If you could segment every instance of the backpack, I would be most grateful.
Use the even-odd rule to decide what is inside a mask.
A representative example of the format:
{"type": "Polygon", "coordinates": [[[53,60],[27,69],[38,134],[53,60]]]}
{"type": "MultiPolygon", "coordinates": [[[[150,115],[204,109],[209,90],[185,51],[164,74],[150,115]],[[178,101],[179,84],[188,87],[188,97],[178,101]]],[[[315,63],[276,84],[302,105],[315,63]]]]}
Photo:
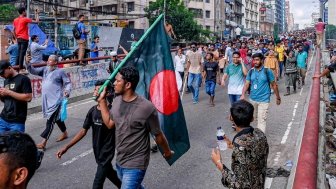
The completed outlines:
{"type": "Polygon", "coordinates": [[[78,38],[79,40],[81,36],[81,32],[78,28],[78,23],[76,23],[73,28],[72,30],[73,34],[73,37],[78,40],[78,38]]]}

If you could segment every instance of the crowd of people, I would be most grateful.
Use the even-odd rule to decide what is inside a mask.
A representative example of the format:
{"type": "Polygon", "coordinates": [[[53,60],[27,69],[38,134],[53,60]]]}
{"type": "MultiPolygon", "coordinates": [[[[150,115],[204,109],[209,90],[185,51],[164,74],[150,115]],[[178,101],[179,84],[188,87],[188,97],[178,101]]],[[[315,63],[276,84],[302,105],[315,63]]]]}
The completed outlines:
{"type": "MultiPolygon", "coordinates": [[[[228,98],[231,104],[230,113],[232,128],[236,130],[237,134],[232,140],[225,136],[228,147],[233,150],[231,170],[223,163],[218,149],[213,150],[211,156],[213,162],[221,173],[223,185],[232,188],[263,188],[265,183],[267,159],[269,150],[266,135],[266,124],[268,111],[272,95],[275,95],[275,104],[280,105],[282,97],[278,88],[278,80],[284,80],[286,90],[283,95],[287,96],[295,93],[305,85],[308,57],[313,48],[319,48],[321,44],[320,34],[324,26],[322,22],[316,26],[316,32],[301,31],[291,34],[285,34],[275,39],[270,36],[263,36],[240,39],[240,30],[236,39],[210,44],[201,44],[193,43],[186,50],[179,48],[173,60],[175,68],[182,80],[186,80],[186,89],[196,107],[199,102],[200,88],[204,84],[205,93],[209,96],[209,106],[215,106],[215,97],[216,85],[227,88],[228,98]],[[257,119],[257,127],[252,127],[250,123],[257,119]]],[[[36,68],[31,65],[42,60],[40,51],[46,48],[48,39],[41,46],[38,36],[31,36],[30,53],[26,53],[29,38],[27,24],[34,21],[27,18],[25,8],[19,8],[20,17],[14,21],[14,31],[18,45],[16,54],[12,52],[13,47],[9,46],[6,52],[12,56],[9,61],[0,61],[0,76],[4,78],[4,87],[0,88],[0,97],[5,106],[0,115],[0,188],[26,188],[29,181],[40,164],[50,135],[56,122],[62,133],[57,141],[62,141],[68,137],[65,123],[59,117],[62,99],[70,97],[71,91],[71,81],[63,69],[57,68],[58,57],[50,54],[46,67],[36,68]],[[42,112],[47,121],[45,130],[41,133],[42,141],[37,144],[25,133],[28,104],[32,99],[32,90],[30,78],[26,76],[26,72],[42,77],[42,112]],[[12,67],[15,58],[15,64],[20,66],[19,72],[12,67]]],[[[154,137],[156,143],[162,151],[164,158],[169,159],[174,155],[160,126],[157,110],[150,101],[138,95],[135,91],[140,78],[139,72],[136,68],[128,66],[120,69],[113,82],[99,95],[98,90],[105,81],[97,81],[93,92],[97,99],[97,104],[89,109],[82,127],[70,142],[57,151],[56,158],[61,158],[68,150],[72,148],[92,129],[92,145],[97,165],[97,169],[92,188],[103,188],[104,182],[107,177],[117,188],[132,189],[144,188],[141,184],[148,169],[151,144],[150,135],[154,137]],[[116,150],[116,170],[111,166],[116,150]]],[[[86,47],[88,31],[83,23],[84,16],[80,15],[76,26],[80,32],[77,41],[79,48],[78,53],[80,64],[84,64],[83,59],[86,47]]],[[[111,61],[107,70],[110,74],[120,63],[116,52],[113,52],[111,61]]],[[[97,57],[101,48],[98,48],[99,38],[97,35],[91,45],[91,57],[97,57]]],[[[332,58],[333,63],[322,74],[313,77],[321,77],[336,69],[336,59],[334,54],[332,58]]],[[[171,25],[165,23],[166,30],[175,36],[171,25]]],[[[182,95],[185,89],[181,89],[182,95]]]]}

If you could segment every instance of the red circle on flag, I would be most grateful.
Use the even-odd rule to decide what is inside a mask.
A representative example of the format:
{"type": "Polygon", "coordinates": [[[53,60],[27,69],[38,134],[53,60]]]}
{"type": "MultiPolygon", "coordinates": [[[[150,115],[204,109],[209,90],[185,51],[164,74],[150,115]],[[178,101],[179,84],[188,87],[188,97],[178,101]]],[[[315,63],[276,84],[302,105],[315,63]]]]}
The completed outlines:
{"type": "Polygon", "coordinates": [[[179,93],[177,87],[175,72],[171,70],[165,70],[156,74],[152,79],[150,85],[150,99],[151,101],[159,112],[165,115],[169,115],[177,111],[179,106],[179,93]]]}

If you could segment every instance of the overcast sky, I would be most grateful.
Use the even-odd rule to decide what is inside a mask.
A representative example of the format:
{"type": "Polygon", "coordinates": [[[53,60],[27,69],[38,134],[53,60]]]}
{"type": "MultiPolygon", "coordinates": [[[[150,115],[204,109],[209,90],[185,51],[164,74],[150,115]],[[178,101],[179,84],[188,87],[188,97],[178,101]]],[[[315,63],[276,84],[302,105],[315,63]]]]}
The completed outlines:
{"type": "Polygon", "coordinates": [[[303,25],[309,23],[311,23],[311,14],[314,12],[319,12],[319,0],[289,0],[290,2],[290,7],[291,11],[294,15],[294,22],[299,24],[301,29],[302,27],[303,29],[303,25]]]}

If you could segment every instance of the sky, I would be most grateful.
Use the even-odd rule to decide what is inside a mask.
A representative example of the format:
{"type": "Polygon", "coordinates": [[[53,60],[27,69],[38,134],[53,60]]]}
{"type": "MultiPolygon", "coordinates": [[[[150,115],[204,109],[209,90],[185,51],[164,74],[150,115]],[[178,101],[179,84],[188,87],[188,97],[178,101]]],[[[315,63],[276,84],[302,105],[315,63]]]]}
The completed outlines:
{"type": "Polygon", "coordinates": [[[301,29],[303,26],[305,24],[311,23],[311,14],[314,12],[319,12],[319,0],[289,0],[290,2],[290,7],[291,11],[294,15],[294,22],[299,24],[301,29]]]}

